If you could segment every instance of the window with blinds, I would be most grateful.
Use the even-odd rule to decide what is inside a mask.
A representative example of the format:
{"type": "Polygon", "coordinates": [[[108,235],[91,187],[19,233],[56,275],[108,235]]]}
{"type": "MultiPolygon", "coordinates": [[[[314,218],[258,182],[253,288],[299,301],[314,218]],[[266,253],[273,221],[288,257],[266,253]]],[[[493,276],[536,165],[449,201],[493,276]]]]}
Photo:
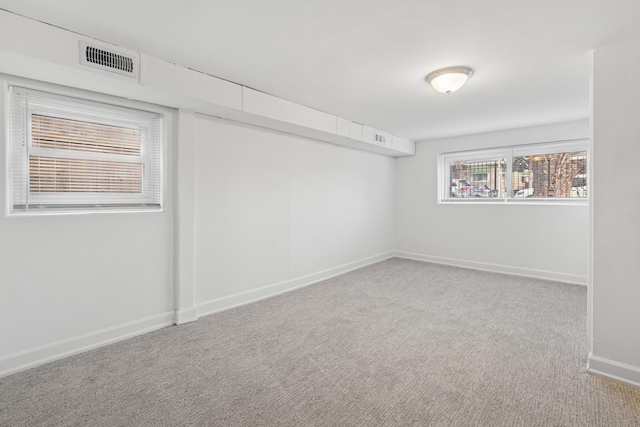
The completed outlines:
{"type": "Polygon", "coordinates": [[[156,113],[93,102],[12,86],[10,90],[9,175],[10,213],[36,213],[56,211],[95,211],[129,209],[160,210],[162,205],[162,171],[161,162],[162,140],[162,116],[156,113]]]}

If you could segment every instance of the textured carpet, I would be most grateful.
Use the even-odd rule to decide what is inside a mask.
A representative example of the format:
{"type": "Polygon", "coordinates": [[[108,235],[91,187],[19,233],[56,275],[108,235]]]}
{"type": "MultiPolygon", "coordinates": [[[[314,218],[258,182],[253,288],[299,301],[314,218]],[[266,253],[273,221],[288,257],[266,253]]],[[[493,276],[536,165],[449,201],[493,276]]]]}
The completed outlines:
{"type": "Polygon", "coordinates": [[[0,425],[8,426],[406,426],[640,426],[640,389],[586,373],[586,287],[467,270],[394,258],[297,291],[201,319],[194,323],[171,327],[0,379],[0,425]]]}

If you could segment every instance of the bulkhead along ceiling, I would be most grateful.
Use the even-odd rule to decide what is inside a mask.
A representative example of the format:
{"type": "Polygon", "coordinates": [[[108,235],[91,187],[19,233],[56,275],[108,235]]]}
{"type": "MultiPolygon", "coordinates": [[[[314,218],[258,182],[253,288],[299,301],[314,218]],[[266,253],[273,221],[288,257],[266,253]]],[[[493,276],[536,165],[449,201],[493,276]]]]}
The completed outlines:
{"type": "Polygon", "coordinates": [[[0,8],[247,86],[295,102],[415,140],[420,140],[585,118],[589,116],[589,79],[592,73],[592,52],[595,48],[640,37],[640,0],[548,0],[526,1],[502,0],[173,0],[0,0],[0,8]],[[423,79],[431,70],[454,65],[467,65],[476,71],[461,90],[448,96],[434,91],[423,79]]]}

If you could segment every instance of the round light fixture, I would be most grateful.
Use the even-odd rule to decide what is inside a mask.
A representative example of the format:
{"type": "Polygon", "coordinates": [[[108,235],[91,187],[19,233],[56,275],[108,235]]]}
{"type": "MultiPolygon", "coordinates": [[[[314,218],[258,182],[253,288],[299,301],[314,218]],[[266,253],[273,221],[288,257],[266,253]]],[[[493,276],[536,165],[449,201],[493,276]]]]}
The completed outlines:
{"type": "Polygon", "coordinates": [[[426,81],[438,92],[449,94],[459,89],[473,73],[473,69],[463,66],[456,66],[439,69],[430,73],[426,76],[426,81]]]}

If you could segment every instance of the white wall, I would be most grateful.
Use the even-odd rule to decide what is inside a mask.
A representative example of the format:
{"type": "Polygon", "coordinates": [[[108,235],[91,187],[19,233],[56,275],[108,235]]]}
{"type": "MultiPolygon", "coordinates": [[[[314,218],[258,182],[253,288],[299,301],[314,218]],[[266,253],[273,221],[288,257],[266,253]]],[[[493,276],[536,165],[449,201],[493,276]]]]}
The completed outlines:
{"type": "Polygon", "coordinates": [[[638,187],[638,160],[640,156],[640,84],[637,71],[640,67],[640,39],[599,49],[594,52],[594,79],[593,108],[594,150],[593,257],[593,347],[589,365],[591,370],[618,377],[640,385],[640,193],[638,187]]]}
{"type": "Polygon", "coordinates": [[[589,137],[588,120],[450,138],[417,143],[417,156],[396,160],[397,177],[396,222],[396,250],[406,257],[501,272],[534,276],[576,283],[586,284],[588,255],[588,224],[589,210],[587,205],[450,204],[437,204],[437,158],[439,153],[589,137]]]}
{"type": "Polygon", "coordinates": [[[313,282],[390,256],[393,250],[394,216],[395,167],[393,158],[314,141],[299,137],[206,116],[197,116],[196,130],[195,199],[195,260],[194,273],[198,313],[208,313],[313,282]]]}
{"type": "MultiPolygon", "coordinates": [[[[32,217],[0,217],[0,374],[16,370],[23,366],[44,361],[132,334],[170,324],[173,316],[172,243],[172,199],[168,191],[164,213],[138,213],[40,216],[32,217]]],[[[0,191],[6,201],[5,131],[1,135],[0,165],[0,191]]],[[[4,89],[0,95],[0,128],[5,130],[4,89]]],[[[6,82],[0,74],[0,85],[6,82]]]]}
{"type": "MultiPolygon", "coordinates": [[[[54,83],[61,90],[94,91],[119,103],[131,99],[173,107],[173,132],[166,158],[169,171],[165,212],[6,218],[0,220],[0,376],[170,324],[196,320],[198,314],[208,313],[302,286],[393,255],[395,166],[392,158],[266,130],[207,118],[196,113],[253,121],[284,130],[336,140],[338,119],[330,114],[337,128],[305,129],[311,110],[288,102],[285,116],[262,121],[257,115],[243,112],[245,87],[142,55],[142,84],[129,78],[78,64],[78,41],[94,41],[74,33],[0,11],[0,34],[22,31],[30,37],[0,37],[0,73],[13,75],[46,91],[54,83]]],[[[0,175],[0,190],[5,193],[5,169],[0,175]]],[[[6,165],[2,148],[0,164],[6,165]]]]}
{"type": "MultiPolygon", "coordinates": [[[[208,313],[302,286],[389,257],[393,254],[395,166],[392,158],[230,122],[217,121],[195,113],[241,117],[243,87],[144,56],[144,84],[107,72],[79,66],[77,56],[78,42],[83,36],[0,11],[1,30],[29,29],[30,38],[3,38],[0,47],[0,72],[18,76],[8,79],[44,90],[57,83],[59,91],[94,91],[119,103],[128,98],[179,108],[172,118],[173,132],[166,158],[168,169],[165,212],[8,218],[0,218],[0,376],[170,324],[196,320],[198,314],[208,313]],[[41,46],[42,39],[55,41],[55,48],[41,46]]],[[[0,175],[0,189],[4,195],[6,169],[0,175]]],[[[5,149],[0,152],[0,164],[5,165],[5,149]]],[[[6,125],[1,123],[3,148],[6,125]]]]}
{"type": "MultiPolygon", "coordinates": [[[[178,81],[166,75],[166,64],[143,86],[80,69],[77,63],[77,35],[30,21],[30,38],[4,38],[0,70],[52,82],[191,109],[179,113],[177,138],[170,145],[167,161],[178,168],[169,177],[165,213],[107,214],[0,219],[0,375],[172,323],[174,308],[184,310],[184,320],[301,286],[390,256],[395,248],[424,259],[506,271],[580,281],[586,276],[586,208],[573,206],[448,206],[436,204],[436,152],[588,136],[586,122],[581,122],[449,139],[419,144],[417,157],[399,160],[195,114],[193,110],[213,114],[227,107],[204,101],[200,86],[187,78],[178,81]],[[496,239],[486,242],[487,230],[509,237],[521,233],[554,237],[553,252],[542,238],[529,239],[524,256],[496,239]],[[38,42],[43,39],[58,41],[55,50],[38,42]],[[461,222],[481,226],[459,229],[461,222]]],[[[23,19],[1,13],[4,29],[26,28],[23,19]]],[[[220,95],[219,85],[208,85],[207,96],[220,95]]],[[[0,174],[0,192],[5,193],[5,169],[0,174]]],[[[239,108],[240,100],[226,104],[229,109],[239,108]]],[[[5,165],[5,149],[0,150],[0,164],[5,165]]],[[[4,102],[0,102],[0,121],[4,120],[4,102]]],[[[612,324],[602,333],[616,335],[612,324]]],[[[638,320],[627,312],[623,317],[638,320]]],[[[627,354],[626,350],[606,354],[627,354]]]]}
{"type": "MultiPolygon", "coordinates": [[[[303,286],[393,256],[394,234],[395,163],[393,158],[183,111],[173,115],[176,121],[166,157],[168,169],[165,210],[160,213],[111,213],[0,218],[0,376],[174,323],[196,320],[196,314],[206,314],[303,286]]],[[[0,174],[0,190],[5,193],[5,173],[0,174]]],[[[0,151],[0,164],[5,164],[5,150],[0,151]]],[[[23,80],[9,77],[9,81],[25,84],[23,80]]]]}

